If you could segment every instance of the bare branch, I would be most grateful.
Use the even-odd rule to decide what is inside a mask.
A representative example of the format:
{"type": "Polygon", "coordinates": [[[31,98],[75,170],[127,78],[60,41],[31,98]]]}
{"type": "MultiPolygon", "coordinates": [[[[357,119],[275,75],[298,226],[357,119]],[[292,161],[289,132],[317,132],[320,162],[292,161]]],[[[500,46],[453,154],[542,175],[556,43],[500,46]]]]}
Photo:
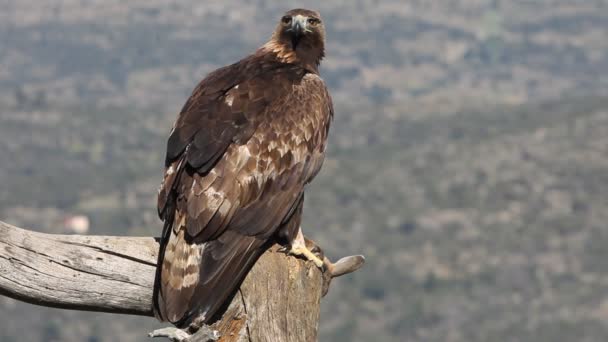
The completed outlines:
{"type": "MultiPolygon", "coordinates": [[[[150,237],[130,237],[55,235],[34,232],[9,225],[0,221],[0,294],[34,304],[69,309],[152,316],[152,293],[158,248],[157,240],[150,237]]],[[[276,246],[265,253],[254,266],[229,304],[221,319],[210,327],[211,331],[217,331],[224,342],[250,341],[314,341],[317,337],[320,301],[333,277],[354,271],[362,265],[364,259],[360,256],[348,257],[332,265],[326,257],[327,271],[323,274],[312,263],[277,253],[276,246]]],[[[185,341],[197,341],[210,340],[202,331],[193,335],[185,341]]],[[[178,337],[180,333],[165,330],[157,334],[172,333],[178,337]]]]}
{"type": "Polygon", "coordinates": [[[0,222],[0,294],[34,304],[69,309],[152,316],[151,305],[151,290],[153,286],[158,244],[154,238],[63,235],[54,235],[32,232],[0,222]]]}

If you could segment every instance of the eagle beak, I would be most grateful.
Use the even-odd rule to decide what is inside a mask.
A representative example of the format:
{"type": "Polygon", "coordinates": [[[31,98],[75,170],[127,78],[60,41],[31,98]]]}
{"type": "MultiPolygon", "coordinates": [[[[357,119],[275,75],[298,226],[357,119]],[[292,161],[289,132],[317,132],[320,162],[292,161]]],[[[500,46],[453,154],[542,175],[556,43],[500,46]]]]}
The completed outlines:
{"type": "Polygon", "coordinates": [[[302,36],[307,32],[308,32],[307,27],[307,17],[300,15],[296,15],[292,21],[292,25],[290,30],[292,34],[292,46],[293,50],[295,50],[302,36]]]}
{"type": "Polygon", "coordinates": [[[301,15],[297,15],[293,18],[292,23],[292,28],[291,28],[294,35],[299,36],[303,35],[307,30],[307,17],[301,15]]]}

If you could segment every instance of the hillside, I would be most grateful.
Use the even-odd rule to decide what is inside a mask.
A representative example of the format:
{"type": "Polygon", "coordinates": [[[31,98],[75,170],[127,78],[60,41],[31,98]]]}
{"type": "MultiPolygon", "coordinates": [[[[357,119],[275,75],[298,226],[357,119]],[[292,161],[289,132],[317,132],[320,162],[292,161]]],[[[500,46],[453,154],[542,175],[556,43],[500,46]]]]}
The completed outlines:
{"type": "MultiPolygon", "coordinates": [[[[604,0],[540,0],[536,1],[460,0],[439,1],[360,0],[353,2],[310,1],[306,6],[319,9],[326,20],[328,29],[328,57],[322,69],[335,97],[342,102],[362,101],[407,103],[416,112],[452,111],[466,104],[521,104],[530,100],[549,99],[572,93],[581,95],[604,94],[608,89],[602,72],[608,68],[608,21],[606,17],[608,3],[604,0]]],[[[43,100],[64,105],[88,103],[159,108],[166,112],[175,112],[200,77],[214,68],[237,60],[263,43],[270,34],[281,12],[298,5],[295,1],[256,0],[245,3],[233,0],[219,2],[140,0],[125,2],[114,0],[57,0],[41,2],[34,0],[8,0],[3,2],[0,14],[0,42],[7,47],[0,50],[0,100],[12,104],[20,91],[34,100],[39,94],[43,100]]]]}
{"type": "MultiPolygon", "coordinates": [[[[317,4],[329,26],[329,55],[322,72],[335,98],[336,117],[332,127],[329,158],[307,194],[304,228],[333,257],[361,252],[368,257],[365,269],[336,281],[322,305],[321,341],[604,341],[608,335],[608,275],[604,260],[608,256],[606,228],[608,197],[608,85],[603,77],[608,71],[608,21],[602,20],[608,4],[602,1],[382,1],[317,4]]],[[[161,230],[155,207],[155,193],[161,178],[165,140],[176,111],[203,73],[251,51],[265,39],[277,14],[290,5],[258,0],[245,6],[233,1],[219,3],[146,1],[56,0],[42,3],[30,1],[4,1],[0,17],[0,180],[0,220],[46,232],[61,232],[65,216],[83,213],[91,218],[91,234],[155,235],[161,230]]],[[[145,332],[158,325],[153,319],[63,311],[36,307],[0,297],[0,341],[146,341],[145,332]]]]}

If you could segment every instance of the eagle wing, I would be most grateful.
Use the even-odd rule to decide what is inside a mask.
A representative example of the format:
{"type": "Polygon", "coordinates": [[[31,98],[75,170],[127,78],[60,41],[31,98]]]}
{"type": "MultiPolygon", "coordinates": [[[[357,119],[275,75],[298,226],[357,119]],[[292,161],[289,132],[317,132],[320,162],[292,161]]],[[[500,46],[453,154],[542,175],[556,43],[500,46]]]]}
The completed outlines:
{"type": "Polygon", "coordinates": [[[266,242],[282,227],[287,227],[292,231],[299,226],[304,187],[320,169],[324,156],[326,138],[332,113],[331,100],[323,82],[319,77],[294,66],[245,60],[212,73],[198,85],[181,112],[168,139],[165,176],[158,197],[158,213],[165,222],[162,238],[154,300],[156,315],[181,327],[199,316],[206,322],[216,313],[266,247],[266,242]]]}

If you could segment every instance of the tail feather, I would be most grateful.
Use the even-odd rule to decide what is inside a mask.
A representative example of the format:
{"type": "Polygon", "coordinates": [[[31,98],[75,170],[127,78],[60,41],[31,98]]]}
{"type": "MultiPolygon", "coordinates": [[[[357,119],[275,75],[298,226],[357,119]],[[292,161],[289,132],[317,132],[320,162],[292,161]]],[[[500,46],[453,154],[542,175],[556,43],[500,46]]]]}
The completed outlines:
{"type": "Polygon", "coordinates": [[[265,241],[252,236],[244,236],[232,231],[226,231],[219,239],[208,242],[202,256],[199,279],[189,311],[184,318],[186,322],[201,316],[204,322],[209,322],[226,301],[236,290],[253,265],[265,250],[265,241]]]}
{"type": "Polygon", "coordinates": [[[165,254],[165,250],[172,230],[172,220],[166,220],[164,224],[159,243],[160,245],[155,276],[152,301],[153,305],[153,312],[156,318],[161,321],[165,321],[166,320],[162,313],[160,306],[160,300],[159,300],[161,289],[161,278],[162,266],[165,254]]]}
{"type": "Polygon", "coordinates": [[[205,243],[198,244],[187,240],[185,232],[185,228],[178,215],[172,225],[179,227],[176,233],[176,229],[169,229],[168,240],[164,247],[163,254],[163,258],[157,271],[158,295],[155,302],[158,313],[158,317],[163,321],[168,321],[174,323],[180,320],[188,310],[198,281],[199,273],[199,266],[201,262],[202,253],[205,248],[205,243]]]}
{"type": "MultiPolygon", "coordinates": [[[[186,236],[185,227],[180,227],[177,231],[169,225],[169,229],[163,231],[163,236],[167,236],[167,241],[164,245],[159,256],[159,266],[157,270],[154,298],[154,315],[162,321],[168,321],[179,327],[184,327],[190,324],[195,318],[208,323],[238,286],[255,262],[264,251],[264,241],[251,236],[245,236],[229,230],[223,233],[218,239],[201,243],[195,243],[186,236]]],[[[178,224],[176,219],[173,224],[178,224]]]]}

